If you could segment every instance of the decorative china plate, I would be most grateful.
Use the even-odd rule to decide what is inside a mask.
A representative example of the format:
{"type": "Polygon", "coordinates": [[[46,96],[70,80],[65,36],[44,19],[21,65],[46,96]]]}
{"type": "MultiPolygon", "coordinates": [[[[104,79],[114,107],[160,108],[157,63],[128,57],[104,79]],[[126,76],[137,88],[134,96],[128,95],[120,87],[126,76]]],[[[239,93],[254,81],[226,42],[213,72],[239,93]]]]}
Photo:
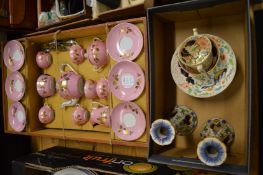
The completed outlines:
{"type": "Polygon", "coordinates": [[[25,91],[25,84],[23,76],[17,71],[15,71],[8,75],[5,82],[5,90],[8,97],[10,99],[14,101],[18,101],[22,99],[24,95],[25,91]]]}
{"type": "Polygon", "coordinates": [[[118,137],[123,140],[130,141],[135,140],[142,136],[145,130],[146,126],[146,121],[144,113],[138,105],[132,102],[123,102],[114,107],[111,113],[111,116],[112,128],[116,135],[118,137]]]}
{"type": "Polygon", "coordinates": [[[4,54],[3,52],[4,58],[4,62],[7,68],[11,71],[16,71],[20,69],[23,65],[24,64],[25,56],[24,49],[22,45],[19,41],[15,40],[8,41],[4,48],[4,54]]]}
{"type": "Polygon", "coordinates": [[[207,37],[219,48],[220,52],[219,60],[216,63],[214,68],[207,72],[208,76],[204,73],[196,74],[189,72],[185,71],[179,63],[178,48],[174,54],[171,63],[171,72],[174,80],[177,85],[181,90],[190,95],[195,97],[202,98],[206,98],[214,96],[220,93],[226,89],[230,84],[234,78],[236,71],[236,58],[234,53],[230,45],[226,41],[219,37],[212,35],[206,34],[207,37]]]}
{"type": "Polygon", "coordinates": [[[97,173],[91,170],[86,169],[70,168],[65,168],[65,169],[55,172],[54,175],[98,175],[97,173]]]}
{"type": "Polygon", "coordinates": [[[143,38],[142,34],[140,30],[136,25],[129,23],[121,23],[115,26],[114,26],[108,34],[106,41],[106,47],[110,56],[116,61],[118,62],[128,60],[130,61],[136,59],[136,58],[140,53],[142,49],[143,45],[143,38]]]}
{"type": "Polygon", "coordinates": [[[133,62],[129,61],[124,61],[116,64],[110,71],[108,81],[109,79],[109,86],[112,93],[119,99],[123,101],[131,101],[139,97],[143,91],[145,86],[145,79],[144,74],[140,66],[133,62]]]}
{"type": "Polygon", "coordinates": [[[123,169],[126,171],[130,173],[138,174],[142,174],[151,173],[157,170],[158,168],[157,166],[149,163],[145,163],[141,162],[142,163],[137,163],[130,165],[125,165],[124,164],[123,169]]]}
{"type": "Polygon", "coordinates": [[[20,102],[15,102],[9,107],[8,112],[8,118],[9,124],[13,130],[19,132],[23,131],[26,125],[26,114],[25,110],[23,106],[20,102]]]}

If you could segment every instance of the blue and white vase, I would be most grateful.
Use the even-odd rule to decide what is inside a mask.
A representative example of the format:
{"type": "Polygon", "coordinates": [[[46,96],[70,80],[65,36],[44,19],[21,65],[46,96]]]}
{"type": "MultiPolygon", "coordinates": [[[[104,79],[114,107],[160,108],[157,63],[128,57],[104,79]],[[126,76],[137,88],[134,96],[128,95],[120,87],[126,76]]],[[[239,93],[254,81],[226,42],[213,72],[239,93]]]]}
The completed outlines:
{"type": "Polygon", "coordinates": [[[176,105],[170,115],[169,120],[161,119],[159,119],[153,122],[151,127],[150,132],[151,137],[156,144],[161,145],[168,145],[172,143],[175,137],[175,135],[183,136],[190,135],[195,129],[197,125],[197,117],[194,111],[189,108],[186,106],[180,105],[176,105]]]}
{"type": "Polygon", "coordinates": [[[218,139],[214,137],[208,137],[199,142],[197,149],[197,154],[200,161],[209,166],[218,166],[222,164],[226,161],[227,157],[227,149],[224,143],[222,142],[218,139]]]}
{"type": "Polygon", "coordinates": [[[175,137],[175,130],[173,126],[169,120],[159,119],[158,119],[154,121],[151,126],[150,133],[151,137],[155,143],[162,146],[171,144],[173,141],[175,137]]]}
{"type": "Polygon", "coordinates": [[[205,124],[203,129],[200,134],[200,135],[203,139],[203,140],[199,142],[197,149],[197,154],[200,161],[209,166],[217,166],[221,165],[226,161],[227,157],[227,149],[233,142],[235,137],[235,133],[233,128],[223,119],[218,118],[215,118],[208,120],[205,124]]]}

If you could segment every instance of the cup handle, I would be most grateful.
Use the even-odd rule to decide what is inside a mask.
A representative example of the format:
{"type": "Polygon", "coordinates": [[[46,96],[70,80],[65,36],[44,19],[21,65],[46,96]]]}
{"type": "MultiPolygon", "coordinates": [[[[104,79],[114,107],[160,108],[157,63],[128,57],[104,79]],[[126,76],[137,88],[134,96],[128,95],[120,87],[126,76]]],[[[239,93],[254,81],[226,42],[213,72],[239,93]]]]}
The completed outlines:
{"type": "Polygon", "coordinates": [[[51,106],[51,105],[46,102],[45,101],[44,106],[52,107],[51,106]]]}
{"type": "Polygon", "coordinates": [[[101,67],[93,66],[93,70],[99,73],[104,69],[101,67]]]}
{"type": "Polygon", "coordinates": [[[193,28],[193,34],[194,36],[198,35],[198,33],[197,28],[193,28]]]}
{"type": "Polygon", "coordinates": [[[92,109],[96,109],[100,107],[108,107],[108,106],[98,102],[94,101],[90,103],[92,104],[91,105],[92,109]]]}
{"type": "Polygon", "coordinates": [[[102,41],[100,38],[96,37],[94,37],[93,40],[93,42],[100,41],[102,41]]]}
{"type": "Polygon", "coordinates": [[[203,67],[203,65],[198,65],[197,68],[198,72],[201,73],[202,73],[206,72],[203,67]]]}
{"type": "Polygon", "coordinates": [[[69,106],[73,106],[77,104],[79,100],[80,99],[73,99],[66,101],[61,104],[61,108],[64,108],[69,106]]]}
{"type": "Polygon", "coordinates": [[[61,64],[60,68],[59,69],[61,73],[65,73],[65,68],[67,67],[75,73],[78,74],[76,70],[71,66],[68,64],[61,64]]]}

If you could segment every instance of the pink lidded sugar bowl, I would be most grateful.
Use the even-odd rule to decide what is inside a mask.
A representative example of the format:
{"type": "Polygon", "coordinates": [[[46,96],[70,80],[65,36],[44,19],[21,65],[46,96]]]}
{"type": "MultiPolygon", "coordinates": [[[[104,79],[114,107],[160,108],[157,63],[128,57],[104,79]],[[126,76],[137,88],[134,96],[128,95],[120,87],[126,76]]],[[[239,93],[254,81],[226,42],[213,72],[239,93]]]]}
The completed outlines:
{"type": "Polygon", "coordinates": [[[77,104],[79,98],[83,95],[84,95],[84,80],[82,76],[78,73],[68,64],[62,64],[60,67],[60,71],[62,74],[59,79],[58,79],[56,84],[56,88],[60,96],[65,99],[70,101],[63,102],[61,106],[63,108],[67,106],[73,106],[77,104]],[[67,67],[71,70],[69,71],[65,71],[66,66],[67,67]]]}

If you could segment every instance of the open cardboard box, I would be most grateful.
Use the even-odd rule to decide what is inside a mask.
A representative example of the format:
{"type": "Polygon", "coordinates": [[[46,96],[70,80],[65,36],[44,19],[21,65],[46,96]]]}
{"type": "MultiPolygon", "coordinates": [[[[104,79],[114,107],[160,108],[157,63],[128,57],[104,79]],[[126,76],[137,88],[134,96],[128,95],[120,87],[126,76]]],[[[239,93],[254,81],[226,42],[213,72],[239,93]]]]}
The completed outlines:
{"type": "MultiPolygon", "coordinates": [[[[115,9],[107,10],[99,12],[98,13],[98,18],[102,20],[103,21],[111,21],[124,19],[137,17],[141,16],[145,16],[146,12],[146,9],[154,6],[154,0],[132,0],[134,1],[126,0],[122,0],[119,7],[115,9]]],[[[93,12],[94,14],[94,11],[93,12]]]]}
{"type": "Polygon", "coordinates": [[[214,171],[235,174],[249,174],[250,166],[251,135],[252,117],[256,117],[256,112],[252,110],[253,98],[253,93],[252,88],[254,84],[252,80],[253,71],[252,66],[253,61],[249,12],[249,1],[241,1],[199,0],[172,4],[148,9],[149,56],[150,78],[150,110],[151,122],[159,118],[166,118],[172,108],[176,105],[186,105],[196,112],[198,120],[198,124],[193,134],[186,136],[176,136],[175,141],[171,145],[161,147],[156,144],[150,138],[149,147],[149,161],[173,165],[204,169],[214,171]],[[183,41],[192,34],[192,28],[198,28],[199,33],[206,33],[218,36],[222,38],[230,44],[233,49],[236,56],[237,64],[237,71],[234,79],[228,88],[221,93],[213,97],[207,98],[197,98],[190,96],[179,89],[176,85],[172,77],[170,67],[172,57],[175,50],[179,45],[183,41]],[[200,133],[206,121],[215,117],[222,118],[229,122],[233,127],[235,131],[235,139],[228,153],[227,161],[222,166],[211,167],[204,165],[197,157],[196,151],[197,145],[201,140],[200,133]]]}
{"type": "MultiPolygon", "coordinates": [[[[14,132],[8,123],[8,108],[12,102],[8,99],[6,95],[3,96],[5,127],[5,132],[9,133],[20,134],[35,136],[44,136],[56,138],[74,140],[113,144],[142,147],[147,147],[149,126],[148,87],[148,74],[147,39],[146,18],[138,18],[128,20],[108,23],[80,28],[62,31],[53,33],[34,36],[23,38],[18,40],[24,45],[26,57],[24,65],[20,71],[25,78],[26,86],[26,90],[25,95],[21,101],[26,109],[27,115],[27,122],[25,130],[22,133],[14,132]],[[146,87],[140,97],[133,101],[140,106],[146,116],[147,126],[143,135],[137,140],[128,142],[121,140],[115,136],[114,132],[110,128],[99,125],[93,127],[89,122],[82,126],[78,126],[73,123],[71,115],[74,107],[67,107],[65,110],[60,108],[61,103],[65,101],[57,93],[53,96],[44,99],[37,94],[36,87],[36,81],[39,76],[44,73],[53,76],[56,80],[60,77],[59,66],[63,63],[68,63],[83,76],[85,80],[90,79],[97,81],[101,78],[107,77],[111,68],[116,62],[108,56],[110,61],[101,73],[94,71],[92,65],[86,60],[80,65],[73,64],[70,59],[68,51],[58,51],[54,50],[50,52],[52,56],[53,62],[51,66],[44,70],[40,69],[37,65],[35,59],[37,52],[41,50],[41,45],[54,40],[55,37],[58,40],[66,40],[73,39],[85,49],[90,45],[94,37],[98,37],[104,41],[106,40],[107,34],[111,28],[121,22],[129,22],[138,26],[142,33],[144,38],[144,44],[141,52],[135,61],[141,67],[145,74],[146,87]],[[43,126],[38,119],[38,112],[40,108],[44,103],[50,104],[55,111],[55,120],[51,123],[43,126]]],[[[108,99],[96,99],[96,101],[109,106],[111,109],[121,102],[112,94],[110,94],[108,99]]],[[[91,101],[82,96],[80,104],[90,111],[91,111],[91,101]]],[[[3,80],[5,81],[7,74],[11,73],[3,65],[3,80]]]]}
{"type": "MultiPolygon", "coordinates": [[[[71,23],[86,18],[86,20],[91,21],[92,21],[92,11],[91,7],[88,6],[85,0],[83,0],[83,10],[80,11],[74,14],[68,15],[69,16],[64,16],[59,13],[60,15],[60,21],[44,26],[38,26],[37,30],[47,30],[47,29],[62,25],[62,26],[68,23],[71,23]]],[[[50,11],[53,5],[56,4],[56,0],[50,1],[41,0],[37,0],[37,15],[38,19],[39,19],[41,12],[46,12],[50,11]]],[[[61,1],[57,1],[59,5],[59,3],[61,1]]]]}

